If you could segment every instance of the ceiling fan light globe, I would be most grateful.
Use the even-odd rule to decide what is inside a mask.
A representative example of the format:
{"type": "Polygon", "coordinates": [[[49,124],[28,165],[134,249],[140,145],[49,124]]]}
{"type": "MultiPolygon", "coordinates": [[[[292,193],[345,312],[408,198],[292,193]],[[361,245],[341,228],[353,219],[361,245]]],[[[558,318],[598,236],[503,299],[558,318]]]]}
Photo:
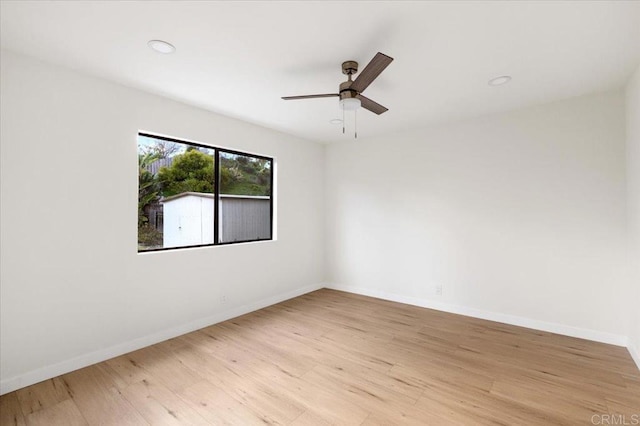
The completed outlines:
{"type": "Polygon", "coordinates": [[[352,111],[356,110],[361,107],[361,103],[360,99],[354,98],[348,98],[344,99],[340,99],[340,107],[344,110],[348,111],[352,111]]]}

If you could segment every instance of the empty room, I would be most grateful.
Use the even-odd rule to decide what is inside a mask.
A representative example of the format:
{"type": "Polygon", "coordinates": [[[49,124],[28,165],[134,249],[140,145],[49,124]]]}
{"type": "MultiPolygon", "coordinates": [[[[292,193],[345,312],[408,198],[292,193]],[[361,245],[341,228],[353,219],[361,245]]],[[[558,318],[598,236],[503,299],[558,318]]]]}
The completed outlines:
{"type": "Polygon", "coordinates": [[[0,425],[632,425],[640,425],[640,1],[26,1],[0,0],[0,425]]]}

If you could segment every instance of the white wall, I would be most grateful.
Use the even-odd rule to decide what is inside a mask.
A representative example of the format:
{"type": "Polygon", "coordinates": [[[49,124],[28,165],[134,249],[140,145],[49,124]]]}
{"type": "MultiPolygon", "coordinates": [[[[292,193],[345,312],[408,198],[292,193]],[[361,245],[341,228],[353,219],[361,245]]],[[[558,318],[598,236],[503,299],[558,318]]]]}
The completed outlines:
{"type": "Polygon", "coordinates": [[[1,391],[5,392],[211,323],[322,286],[324,269],[323,248],[323,146],[218,115],[3,51],[1,59],[1,226],[0,361],[1,391]],[[137,254],[137,169],[136,136],[139,129],[276,157],[277,167],[277,241],[146,254],[137,254]],[[223,292],[227,298],[226,304],[220,303],[223,292]]]}
{"type": "Polygon", "coordinates": [[[627,178],[629,245],[632,291],[629,299],[631,303],[630,309],[633,314],[631,319],[630,342],[630,350],[640,369],[640,66],[628,84],[626,90],[627,146],[627,178]]]}
{"type": "Polygon", "coordinates": [[[328,147],[326,162],[327,244],[328,280],[333,287],[468,314],[625,345],[630,322],[628,303],[630,285],[625,277],[626,225],[624,99],[620,92],[583,97],[527,109],[373,139],[337,143],[328,147]],[[436,286],[442,285],[442,296],[436,295],[436,286]]]}

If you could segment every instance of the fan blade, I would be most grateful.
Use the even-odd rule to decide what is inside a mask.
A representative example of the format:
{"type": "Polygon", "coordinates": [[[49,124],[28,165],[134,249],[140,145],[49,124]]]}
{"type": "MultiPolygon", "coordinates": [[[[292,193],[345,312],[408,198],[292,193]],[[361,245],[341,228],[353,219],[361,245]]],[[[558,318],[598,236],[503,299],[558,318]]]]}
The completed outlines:
{"type": "Polygon", "coordinates": [[[387,111],[389,109],[368,98],[362,95],[357,95],[356,98],[360,99],[362,107],[374,113],[379,115],[387,111]]]}
{"type": "Polygon", "coordinates": [[[294,96],[282,97],[283,100],[292,100],[305,99],[318,98],[333,97],[337,97],[340,95],[338,94],[319,94],[315,95],[308,95],[294,96]]]}
{"type": "Polygon", "coordinates": [[[393,60],[393,58],[379,52],[374,57],[358,76],[350,87],[350,89],[359,92],[363,92],[379,75],[393,60]]]}

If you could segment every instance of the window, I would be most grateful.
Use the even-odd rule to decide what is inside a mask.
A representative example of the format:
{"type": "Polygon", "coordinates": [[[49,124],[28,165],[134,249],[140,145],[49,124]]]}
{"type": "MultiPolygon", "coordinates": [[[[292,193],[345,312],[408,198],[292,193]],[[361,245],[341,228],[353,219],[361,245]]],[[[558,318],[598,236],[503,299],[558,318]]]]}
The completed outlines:
{"type": "Polygon", "coordinates": [[[138,137],[138,161],[139,165],[138,198],[138,252],[267,240],[273,239],[273,158],[187,142],[169,138],[140,133],[138,137]]]}

